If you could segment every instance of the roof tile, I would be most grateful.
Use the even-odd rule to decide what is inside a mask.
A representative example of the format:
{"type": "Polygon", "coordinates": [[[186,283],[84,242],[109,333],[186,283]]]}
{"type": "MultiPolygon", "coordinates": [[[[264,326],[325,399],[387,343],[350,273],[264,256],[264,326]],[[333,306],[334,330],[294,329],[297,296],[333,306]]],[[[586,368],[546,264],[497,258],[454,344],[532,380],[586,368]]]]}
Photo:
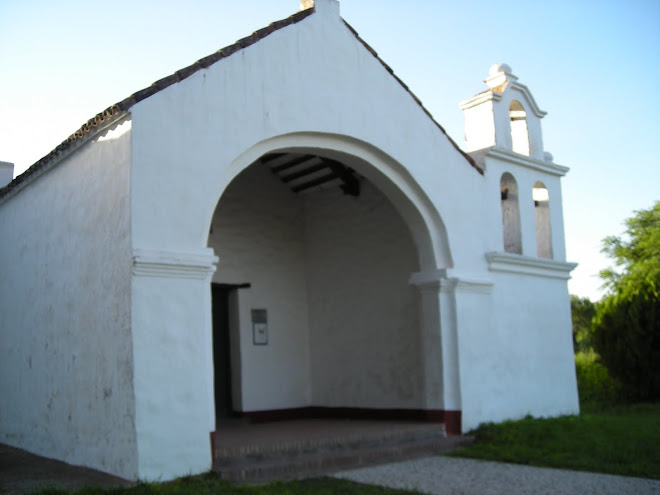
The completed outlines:
{"type": "Polygon", "coordinates": [[[158,92],[159,90],[158,88],[153,85],[138,91],[133,94],[132,97],[135,101],[136,103],[141,101],[158,92]]]}
{"type": "Polygon", "coordinates": [[[206,68],[212,65],[216,62],[224,57],[222,53],[216,52],[212,54],[198,60],[194,65],[196,66],[196,70],[199,70],[201,68],[206,68]]]}
{"type": "Polygon", "coordinates": [[[183,68],[175,72],[179,77],[181,81],[191,75],[198,70],[198,66],[197,68],[193,63],[193,65],[183,68]]]}
{"type": "Polygon", "coordinates": [[[154,86],[161,90],[167,87],[180,81],[181,80],[180,76],[176,73],[161,79],[155,82],[152,86],[154,86]]]}

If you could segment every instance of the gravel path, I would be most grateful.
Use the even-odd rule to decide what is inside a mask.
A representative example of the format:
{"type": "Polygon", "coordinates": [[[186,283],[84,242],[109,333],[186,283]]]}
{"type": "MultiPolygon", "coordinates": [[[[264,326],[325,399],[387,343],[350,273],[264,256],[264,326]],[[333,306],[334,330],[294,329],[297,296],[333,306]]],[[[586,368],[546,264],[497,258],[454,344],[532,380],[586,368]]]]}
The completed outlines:
{"type": "Polygon", "coordinates": [[[340,472],[333,476],[363,483],[406,489],[416,489],[424,493],[436,495],[586,495],[660,495],[660,481],[645,479],[547,468],[543,468],[468,459],[435,456],[420,459],[340,472]]]}

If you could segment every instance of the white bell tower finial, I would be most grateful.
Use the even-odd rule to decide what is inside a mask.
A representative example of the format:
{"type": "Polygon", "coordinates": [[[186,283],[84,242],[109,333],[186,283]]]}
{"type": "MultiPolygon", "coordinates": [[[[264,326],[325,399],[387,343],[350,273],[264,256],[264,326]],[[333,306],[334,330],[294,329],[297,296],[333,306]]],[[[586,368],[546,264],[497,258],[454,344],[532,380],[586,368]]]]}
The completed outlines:
{"type": "Polygon", "coordinates": [[[513,75],[511,67],[507,64],[503,63],[492,64],[489,70],[488,76],[484,81],[490,89],[496,90],[501,89],[501,93],[511,81],[515,81],[519,78],[513,75]]]}
{"type": "Polygon", "coordinates": [[[527,86],[519,83],[510,66],[504,63],[498,63],[491,66],[487,77],[484,81],[489,89],[461,103],[460,108],[464,111],[466,147],[468,152],[497,147],[540,160],[545,160],[542,138],[540,119],[547,113],[539,109],[527,86]]]}
{"type": "Polygon", "coordinates": [[[300,0],[300,10],[306,10],[311,8],[315,9],[317,13],[332,13],[339,16],[339,0],[300,0]]]}

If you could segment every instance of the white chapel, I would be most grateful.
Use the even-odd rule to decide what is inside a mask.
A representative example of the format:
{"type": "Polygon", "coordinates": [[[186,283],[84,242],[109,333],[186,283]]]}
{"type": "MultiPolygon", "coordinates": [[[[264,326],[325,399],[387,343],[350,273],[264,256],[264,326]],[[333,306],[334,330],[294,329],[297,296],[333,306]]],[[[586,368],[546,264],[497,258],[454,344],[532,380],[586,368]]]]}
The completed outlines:
{"type": "Polygon", "coordinates": [[[221,419],[232,415],[257,420],[311,415],[395,417],[442,423],[448,435],[462,434],[487,421],[578,413],[567,281],[575,264],[566,261],[560,180],[569,169],[555,163],[543,145],[541,121],[546,114],[506,63],[491,66],[484,91],[459,104],[465,115],[465,145],[455,143],[405,84],[341,16],[337,0],[304,1],[301,10],[152,84],[93,117],[58,147],[12,181],[11,164],[0,163],[0,281],[0,442],[130,479],[167,479],[211,469],[211,441],[221,442],[221,419]]]}

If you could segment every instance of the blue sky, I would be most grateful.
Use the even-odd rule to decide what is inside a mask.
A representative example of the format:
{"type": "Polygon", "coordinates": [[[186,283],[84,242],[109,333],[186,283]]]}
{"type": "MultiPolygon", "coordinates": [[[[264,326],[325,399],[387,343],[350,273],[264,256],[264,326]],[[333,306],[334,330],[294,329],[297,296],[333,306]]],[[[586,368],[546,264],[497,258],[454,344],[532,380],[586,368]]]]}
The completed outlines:
{"type": "MultiPolygon", "coordinates": [[[[443,2],[439,1],[342,0],[341,14],[409,86],[458,144],[463,145],[463,118],[457,104],[486,88],[482,81],[493,63],[506,61],[548,115],[543,119],[544,144],[557,163],[572,168],[563,180],[564,212],[568,261],[580,262],[569,284],[570,292],[593,299],[600,298],[598,272],[610,263],[599,253],[602,237],[622,232],[624,218],[660,199],[660,158],[655,148],[660,144],[660,93],[656,88],[660,79],[660,0],[484,1],[443,2]]],[[[111,2],[77,1],[0,0],[0,160],[14,162],[18,173],[43,156],[94,114],[157,80],[298,9],[298,0],[135,1],[117,0],[111,2]]]]}

